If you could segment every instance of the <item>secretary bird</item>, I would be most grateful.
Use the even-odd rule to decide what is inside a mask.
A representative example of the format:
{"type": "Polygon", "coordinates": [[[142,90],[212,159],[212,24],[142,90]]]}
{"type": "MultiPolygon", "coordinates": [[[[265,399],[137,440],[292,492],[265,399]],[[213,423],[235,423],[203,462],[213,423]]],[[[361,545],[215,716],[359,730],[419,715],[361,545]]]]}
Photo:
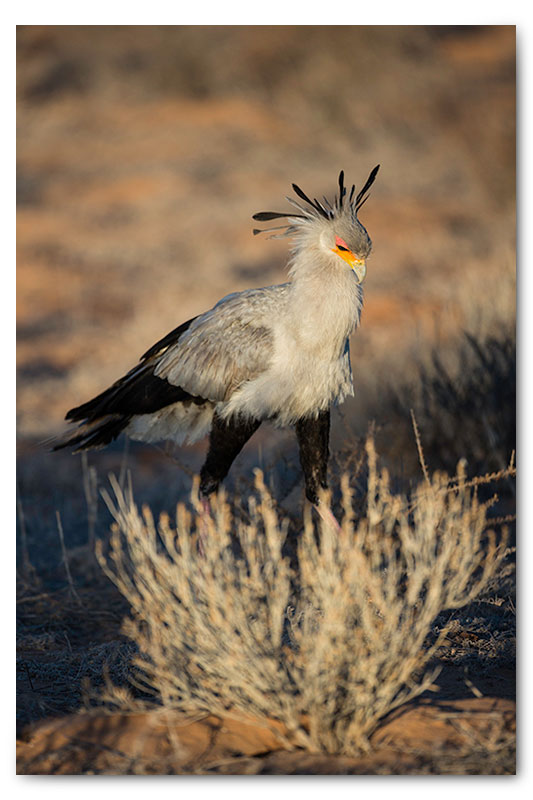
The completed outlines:
{"type": "Polygon", "coordinates": [[[200,490],[204,501],[217,490],[239,452],[265,419],[279,426],[295,426],[307,497],[323,519],[339,527],[332,513],[320,496],[327,487],[327,466],[329,454],[330,408],[353,393],[348,337],[359,324],[363,298],[362,283],[366,274],[366,260],[371,250],[371,239],[357,216],[379,171],[376,165],[358,194],[353,185],[348,197],[342,170],[339,176],[339,191],[332,204],[324,197],[322,202],[308,197],[295,183],[291,185],[298,199],[286,198],[296,212],[259,212],[252,219],[262,222],[284,219],[283,224],[252,233],[282,231],[267,238],[292,237],[294,243],[289,264],[289,279],[287,283],[228,294],[208,311],[181,324],[146,351],[137,366],[95,398],[67,412],[66,419],[81,425],[52,449],[71,448],[76,452],[104,447],[123,432],[133,439],[148,442],[167,440],[190,444],[209,434],[209,450],[200,474],[200,490]]]}

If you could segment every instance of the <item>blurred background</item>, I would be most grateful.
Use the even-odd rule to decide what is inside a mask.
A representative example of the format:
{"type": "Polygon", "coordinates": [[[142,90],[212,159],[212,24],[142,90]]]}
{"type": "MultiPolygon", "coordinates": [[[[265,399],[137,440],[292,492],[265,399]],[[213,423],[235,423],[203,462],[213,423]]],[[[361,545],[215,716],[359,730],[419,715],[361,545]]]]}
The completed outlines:
{"type": "MultiPolygon", "coordinates": [[[[64,413],[102,390],[126,371],[151,344],[181,322],[205,310],[228,292],[285,281],[288,243],[252,236],[252,213],[285,207],[293,180],[312,196],[333,196],[341,167],[349,184],[361,185],[377,162],[382,170],[360,217],[375,245],[368,266],[362,324],[351,343],[356,395],[336,413],[333,424],[334,448],[364,436],[370,423],[382,437],[381,454],[401,471],[417,458],[408,409],[415,407],[432,468],[453,468],[462,454],[474,468],[497,468],[508,458],[514,433],[515,226],[515,28],[511,26],[454,27],[278,26],[34,26],[18,28],[18,381],[19,493],[35,510],[37,527],[48,530],[55,509],[83,496],[81,460],[66,453],[50,456],[40,442],[65,430],[64,413]]],[[[182,468],[156,447],[131,445],[128,455],[137,487],[150,499],[155,477],[168,506],[186,492],[206,450],[203,443],[175,454],[182,468]]],[[[262,427],[241,458],[263,465],[294,452],[293,434],[262,427]]],[[[111,450],[88,456],[103,473],[123,462],[124,444],[120,440],[111,450]]]]}

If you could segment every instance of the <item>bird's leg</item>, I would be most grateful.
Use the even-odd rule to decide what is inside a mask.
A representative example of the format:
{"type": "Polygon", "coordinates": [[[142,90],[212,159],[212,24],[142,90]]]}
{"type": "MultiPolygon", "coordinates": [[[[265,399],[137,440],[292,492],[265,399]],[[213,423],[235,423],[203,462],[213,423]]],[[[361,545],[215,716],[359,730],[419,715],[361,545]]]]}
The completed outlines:
{"type": "Polygon", "coordinates": [[[200,525],[198,531],[198,551],[201,557],[205,558],[205,543],[207,539],[208,526],[207,519],[210,516],[211,510],[210,502],[208,497],[201,496],[201,514],[200,525]]]}
{"type": "Polygon", "coordinates": [[[260,421],[252,418],[231,418],[227,421],[220,419],[215,413],[213,420],[209,441],[209,448],[206,460],[200,472],[200,491],[203,496],[207,497],[218,489],[220,483],[227,475],[234,460],[248,440],[260,425],[260,421]]]}
{"type": "Polygon", "coordinates": [[[329,444],[330,414],[329,409],[319,413],[317,417],[306,417],[299,420],[295,425],[299,447],[300,461],[304,475],[306,497],[312,504],[323,521],[332,526],[337,532],[341,531],[340,526],[328,505],[320,498],[321,490],[327,489],[327,467],[329,455],[329,444]]]}
{"type": "Polygon", "coordinates": [[[315,509],[323,521],[327,524],[334,528],[337,533],[341,533],[342,529],[338,521],[329,506],[323,502],[319,501],[318,504],[314,504],[315,509]]]}
{"type": "Polygon", "coordinates": [[[227,475],[234,460],[248,440],[261,424],[259,420],[251,418],[231,418],[227,421],[220,419],[215,413],[213,420],[209,441],[209,448],[206,460],[200,472],[200,492],[205,513],[210,514],[209,496],[218,489],[221,482],[227,475]]]}

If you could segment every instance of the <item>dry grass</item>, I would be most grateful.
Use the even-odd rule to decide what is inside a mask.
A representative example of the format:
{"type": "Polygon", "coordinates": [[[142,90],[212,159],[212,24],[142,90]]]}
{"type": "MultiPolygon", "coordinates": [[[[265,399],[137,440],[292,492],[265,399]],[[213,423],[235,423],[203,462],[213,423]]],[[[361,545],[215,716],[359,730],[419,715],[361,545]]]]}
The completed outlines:
{"type": "MultiPolygon", "coordinates": [[[[349,475],[342,477],[343,515],[341,536],[323,525],[318,533],[308,512],[298,543],[298,569],[293,569],[281,551],[288,527],[275,510],[260,473],[256,474],[256,492],[248,499],[248,520],[236,519],[222,494],[207,517],[196,499],[195,512],[178,504],[175,528],[166,514],[156,524],[148,507],[138,511],[131,492],[113,480],[114,497],[106,496],[115,521],[107,554],[100,543],[97,552],[101,566],[131,605],[132,614],[124,630],[138,645],[136,661],[138,686],[167,708],[180,709],[187,717],[209,713],[279,720],[289,733],[285,746],[299,746],[313,752],[352,754],[368,748],[368,737],[389,711],[430,688],[437,674],[429,663],[445,639],[447,627],[435,635],[431,628],[439,612],[469,604],[494,579],[505,553],[506,532],[498,538],[488,527],[487,512],[491,502],[482,504],[460,466],[454,479],[440,472],[428,478],[409,497],[391,492],[388,472],[379,469],[372,438],[366,444],[368,467],[367,507],[359,520],[354,517],[349,475]]],[[[125,705],[132,700],[121,692],[125,705]]]]}
{"type": "Polygon", "coordinates": [[[432,354],[432,363],[421,368],[416,382],[401,391],[396,402],[400,414],[405,416],[407,403],[415,403],[417,419],[420,423],[424,448],[432,463],[448,467],[464,457],[468,458],[470,474],[476,474],[481,470],[497,470],[503,468],[516,447],[516,335],[514,322],[500,327],[497,334],[478,337],[465,333],[459,342],[453,366],[447,365],[435,349],[432,354]]]}

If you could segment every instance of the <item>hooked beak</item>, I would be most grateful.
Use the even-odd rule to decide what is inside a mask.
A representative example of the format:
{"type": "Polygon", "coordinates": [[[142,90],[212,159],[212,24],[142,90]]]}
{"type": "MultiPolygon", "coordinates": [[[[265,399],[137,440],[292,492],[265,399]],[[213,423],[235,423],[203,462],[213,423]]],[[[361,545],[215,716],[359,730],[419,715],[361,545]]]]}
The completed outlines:
{"type": "Polygon", "coordinates": [[[366,274],[366,260],[357,258],[350,250],[340,250],[337,246],[331,250],[341,257],[354,271],[358,283],[362,283],[364,281],[366,274]]]}

